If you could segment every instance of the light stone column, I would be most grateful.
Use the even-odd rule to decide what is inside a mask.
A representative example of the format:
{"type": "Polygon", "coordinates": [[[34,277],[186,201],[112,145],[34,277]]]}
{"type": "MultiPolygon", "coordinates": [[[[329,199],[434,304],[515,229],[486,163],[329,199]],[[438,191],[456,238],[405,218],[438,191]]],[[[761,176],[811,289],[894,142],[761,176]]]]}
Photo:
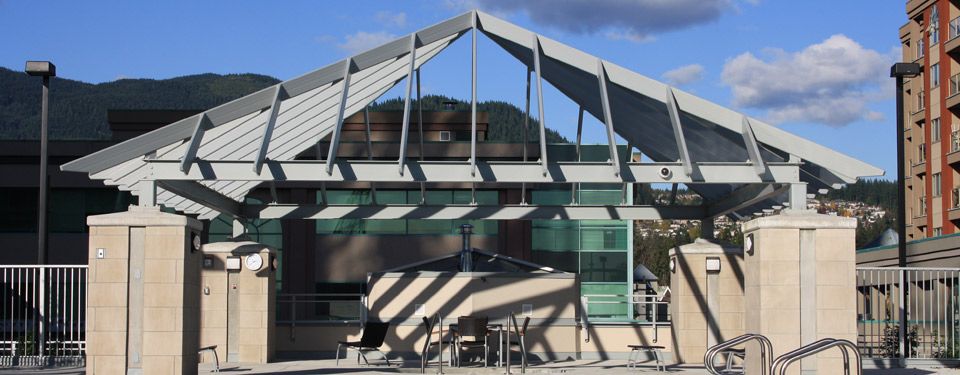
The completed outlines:
{"type": "Polygon", "coordinates": [[[669,254],[672,265],[670,278],[671,298],[670,306],[673,319],[674,349],[679,363],[702,363],[705,351],[709,346],[744,333],[743,281],[744,277],[743,252],[740,247],[715,240],[697,239],[696,241],[670,250],[669,254]],[[719,271],[707,271],[708,258],[719,265],[719,271]]]}
{"type": "Polygon", "coordinates": [[[199,288],[199,251],[191,245],[202,229],[201,223],[193,218],[161,212],[158,208],[131,206],[128,212],[91,216],[86,220],[90,228],[86,320],[87,360],[86,373],[99,375],[142,374],[197,374],[197,348],[199,328],[199,299],[196,292],[199,288]]]}
{"type": "MultiPolygon", "coordinates": [[[[215,345],[220,362],[267,363],[273,360],[275,352],[276,272],[271,263],[277,251],[263,244],[247,241],[207,243],[201,248],[205,262],[201,275],[201,325],[200,342],[201,347],[215,345]],[[248,268],[247,258],[254,254],[259,254],[262,264],[256,271],[248,268]],[[234,258],[240,269],[227,270],[228,258],[234,258]]],[[[300,314],[312,313],[313,304],[301,303],[300,314]]],[[[212,362],[214,357],[203,352],[203,362],[212,362]]],[[[303,320],[310,317],[300,315],[303,320]]]]}
{"type": "MultiPolygon", "coordinates": [[[[848,339],[856,343],[856,284],[855,237],[856,219],[804,212],[787,212],[778,215],[758,218],[744,223],[745,245],[745,253],[747,274],[745,292],[746,332],[762,334],[770,339],[776,356],[822,338],[848,339]]],[[[840,350],[833,349],[789,367],[791,374],[840,373],[842,366],[840,350]]],[[[747,348],[746,373],[760,373],[759,347],[751,343],[747,348]]]]}

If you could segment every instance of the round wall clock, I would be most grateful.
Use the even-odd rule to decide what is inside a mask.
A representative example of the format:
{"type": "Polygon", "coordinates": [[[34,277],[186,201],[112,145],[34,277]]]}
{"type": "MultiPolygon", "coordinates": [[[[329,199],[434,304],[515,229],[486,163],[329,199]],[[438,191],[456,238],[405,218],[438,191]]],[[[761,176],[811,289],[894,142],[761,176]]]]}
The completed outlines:
{"type": "Polygon", "coordinates": [[[247,256],[245,260],[245,264],[248,269],[252,271],[257,271],[261,268],[263,264],[263,260],[260,254],[255,253],[247,256]]]}

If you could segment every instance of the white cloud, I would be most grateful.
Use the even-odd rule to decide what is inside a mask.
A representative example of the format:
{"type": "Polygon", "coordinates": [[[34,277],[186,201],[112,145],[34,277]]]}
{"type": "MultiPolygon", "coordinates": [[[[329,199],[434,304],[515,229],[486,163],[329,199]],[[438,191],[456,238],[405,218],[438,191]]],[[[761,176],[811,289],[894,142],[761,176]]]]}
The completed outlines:
{"type": "Polygon", "coordinates": [[[838,34],[830,37],[823,42],[811,45],[798,52],[787,52],[781,49],[771,49],[764,51],[766,59],[761,59],[748,51],[725,62],[722,76],[724,83],[731,87],[734,105],[765,110],[767,120],[775,123],[790,122],[812,122],[835,126],[843,126],[859,120],[880,121],[882,114],[868,110],[868,103],[884,99],[882,90],[886,88],[886,71],[892,62],[890,55],[866,48],[846,36],[838,34]]]}
{"type": "Polygon", "coordinates": [[[380,11],[376,13],[374,18],[380,23],[388,27],[402,27],[406,26],[407,20],[405,12],[393,13],[386,11],[380,11]]]}
{"type": "Polygon", "coordinates": [[[577,34],[604,34],[613,39],[640,42],[650,42],[653,34],[676,30],[714,21],[727,12],[736,11],[735,0],[531,0],[447,0],[448,6],[453,8],[468,9],[478,8],[496,15],[505,16],[516,13],[526,13],[532,21],[538,24],[577,34]]]}
{"type": "Polygon", "coordinates": [[[338,48],[346,52],[350,55],[354,55],[368,50],[394,40],[398,36],[385,32],[367,32],[361,31],[354,34],[345,36],[344,42],[337,45],[338,48]]]}
{"type": "Polygon", "coordinates": [[[663,77],[672,85],[678,86],[693,83],[702,80],[704,71],[704,66],[697,64],[690,64],[668,71],[663,74],[663,77]]]}

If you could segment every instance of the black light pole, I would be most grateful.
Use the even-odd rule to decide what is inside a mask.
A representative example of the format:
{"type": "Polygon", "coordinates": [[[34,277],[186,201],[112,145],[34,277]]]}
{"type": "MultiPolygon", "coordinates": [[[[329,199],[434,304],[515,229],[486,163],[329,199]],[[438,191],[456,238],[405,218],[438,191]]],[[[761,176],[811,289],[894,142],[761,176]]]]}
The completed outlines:
{"type": "MultiPolygon", "coordinates": [[[[896,100],[897,126],[896,130],[897,148],[897,176],[898,198],[897,230],[898,234],[898,264],[901,268],[906,267],[906,209],[905,177],[904,164],[905,159],[904,142],[904,119],[905,113],[904,109],[903,84],[904,77],[917,77],[921,71],[918,63],[896,63],[891,68],[890,76],[896,78],[896,100]]],[[[907,296],[909,292],[907,274],[901,270],[901,295],[904,299],[900,301],[899,315],[900,319],[899,330],[900,352],[901,365],[905,364],[904,360],[908,355],[909,345],[906,344],[906,323],[908,319],[904,302],[908,300],[907,296]]]]}
{"type": "Polygon", "coordinates": [[[26,61],[26,73],[32,76],[41,76],[43,86],[42,93],[40,155],[40,177],[38,207],[38,264],[42,265],[46,263],[47,247],[47,202],[48,180],[47,168],[48,164],[48,97],[50,77],[56,76],[56,69],[54,64],[48,61],[26,61]]]}
{"type": "Polygon", "coordinates": [[[896,100],[897,126],[896,130],[897,148],[897,178],[898,200],[897,226],[898,238],[898,263],[899,267],[906,267],[906,207],[905,178],[904,163],[905,159],[904,142],[904,135],[905,128],[904,121],[905,111],[904,113],[903,81],[905,77],[915,77],[919,75],[920,71],[920,66],[916,63],[896,63],[891,68],[890,76],[896,78],[896,100]]]}

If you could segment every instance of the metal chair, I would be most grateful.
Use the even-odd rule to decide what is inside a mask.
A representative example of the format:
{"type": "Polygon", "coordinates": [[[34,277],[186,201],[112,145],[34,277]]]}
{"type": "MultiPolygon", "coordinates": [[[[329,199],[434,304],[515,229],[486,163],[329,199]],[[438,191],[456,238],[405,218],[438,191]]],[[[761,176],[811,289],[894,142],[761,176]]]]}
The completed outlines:
{"type": "Polygon", "coordinates": [[[366,352],[375,351],[381,354],[387,365],[390,365],[389,359],[379,348],[383,343],[389,327],[389,323],[383,322],[367,322],[364,327],[360,341],[338,341],[338,345],[336,353],[336,365],[339,366],[339,356],[341,347],[344,347],[347,352],[351,349],[358,351],[358,366],[362,357],[365,364],[369,366],[369,363],[364,353],[366,352]]]}
{"type": "Polygon", "coordinates": [[[488,343],[489,333],[487,317],[474,317],[464,316],[458,318],[458,329],[456,333],[456,361],[458,368],[461,364],[462,356],[460,352],[464,349],[480,348],[484,348],[484,367],[488,366],[489,347],[488,343]],[[474,340],[466,340],[465,337],[472,337],[474,340]],[[479,336],[483,338],[483,341],[478,340],[479,336]]]}
{"type": "Polygon", "coordinates": [[[442,372],[442,352],[443,338],[442,325],[438,315],[433,318],[422,317],[426,334],[426,338],[421,351],[421,373],[425,373],[428,360],[429,349],[434,346],[437,346],[441,349],[437,352],[441,355],[437,362],[440,366],[440,372],[442,372]],[[441,326],[441,330],[434,331],[436,326],[441,326]],[[437,340],[433,341],[434,334],[437,334],[437,340]]]}
{"type": "Polygon", "coordinates": [[[507,353],[508,357],[506,362],[510,361],[509,355],[511,347],[515,346],[519,347],[521,351],[521,373],[524,373],[527,366],[527,353],[525,343],[525,337],[530,320],[529,316],[525,316],[522,326],[518,325],[515,314],[511,314],[510,317],[517,339],[515,340],[511,339],[508,344],[507,353]]]}

